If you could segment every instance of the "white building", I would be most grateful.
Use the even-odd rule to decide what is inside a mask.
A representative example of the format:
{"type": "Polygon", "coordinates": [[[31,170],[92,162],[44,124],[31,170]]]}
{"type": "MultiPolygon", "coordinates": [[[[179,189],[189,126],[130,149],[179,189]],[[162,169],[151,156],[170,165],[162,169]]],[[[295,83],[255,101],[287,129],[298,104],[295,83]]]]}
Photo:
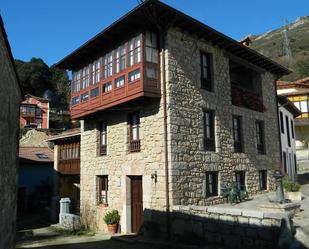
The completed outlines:
{"type": "Polygon", "coordinates": [[[286,97],[282,96],[278,96],[278,112],[280,124],[281,143],[282,155],[282,171],[293,179],[297,176],[296,152],[296,143],[295,145],[296,140],[294,123],[294,119],[301,114],[298,108],[290,101],[286,97]]]}

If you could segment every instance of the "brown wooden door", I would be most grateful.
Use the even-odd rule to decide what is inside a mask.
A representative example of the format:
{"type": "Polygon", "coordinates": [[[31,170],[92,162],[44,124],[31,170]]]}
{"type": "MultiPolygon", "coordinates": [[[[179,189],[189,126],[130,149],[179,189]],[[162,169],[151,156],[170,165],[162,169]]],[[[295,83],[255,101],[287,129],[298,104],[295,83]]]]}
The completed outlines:
{"type": "Polygon", "coordinates": [[[143,202],[142,183],[142,176],[132,176],[131,179],[131,214],[132,228],[132,232],[138,232],[138,231],[143,223],[143,202]]]}

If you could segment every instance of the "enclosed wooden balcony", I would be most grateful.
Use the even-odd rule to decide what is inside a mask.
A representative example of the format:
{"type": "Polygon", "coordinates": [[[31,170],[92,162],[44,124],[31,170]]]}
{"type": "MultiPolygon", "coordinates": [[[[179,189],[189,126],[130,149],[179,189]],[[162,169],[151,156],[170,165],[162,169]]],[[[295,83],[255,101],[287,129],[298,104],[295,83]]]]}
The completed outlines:
{"type": "Polygon", "coordinates": [[[77,143],[73,143],[63,144],[59,145],[59,150],[57,166],[57,170],[60,174],[67,175],[79,175],[80,173],[80,144],[78,141],[77,143]]]}
{"type": "Polygon", "coordinates": [[[110,108],[115,106],[142,98],[160,98],[159,65],[159,53],[157,47],[157,35],[147,32],[144,34],[139,34],[129,40],[124,42],[119,46],[111,51],[107,51],[104,55],[98,58],[91,63],[84,66],[77,70],[73,74],[71,100],[71,112],[72,118],[78,119],[96,112],[110,108]]]}

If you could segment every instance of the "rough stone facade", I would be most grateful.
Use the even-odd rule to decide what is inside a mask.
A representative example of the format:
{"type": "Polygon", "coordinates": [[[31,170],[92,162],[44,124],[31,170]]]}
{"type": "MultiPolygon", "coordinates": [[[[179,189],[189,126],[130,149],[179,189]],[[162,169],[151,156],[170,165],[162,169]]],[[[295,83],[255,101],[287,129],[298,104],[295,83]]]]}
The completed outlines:
{"type": "Polygon", "coordinates": [[[152,209],[164,211],[165,207],[164,162],[163,117],[162,104],[157,100],[140,110],[140,128],[141,152],[129,153],[128,112],[109,112],[96,119],[88,119],[82,122],[81,133],[81,181],[80,196],[81,202],[80,206],[81,210],[82,222],[92,228],[99,230],[105,230],[106,228],[103,219],[104,214],[112,209],[117,209],[121,215],[121,232],[131,232],[130,190],[129,176],[139,175],[143,177],[143,209],[152,209]],[[108,207],[101,207],[97,202],[97,188],[96,175],[108,175],[108,207]],[[107,156],[98,156],[98,149],[99,133],[98,126],[99,122],[107,120],[107,156]],[[151,174],[157,172],[157,180],[156,184],[151,178],[151,174]]]}
{"type": "MultiPolygon", "coordinates": [[[[219,187],[221,182],[228,183],[233,182],[234,170],[246,170],[246,186],[251,195],[259,192],[259,180],[258,169],[268,169],[268,189],[273,189],[273,180],[271,176],[274,169],[280,168],[280,156],[274,78],[272,74],[265,72],[262,76],[262,85],[263,99],[266,111],[262,113],[243,108],[236,107],[231,104],[231,90],[229,74],[229,60],[221,49],[173,29],[167,33],[165,54],[167,79],[168,152],[169,168],[170,195],[171,205],[212,205],[223,201],[222,196],[207,198],[203,197],[203,181],[208,170],[215,170],[219,172],[219,187]],[[209,92],[200,88],[200,49],[213,53],[214,69],[214,92],[209,92]],[[206,107],[215,110],[216,152],[208,152],[203,150],[203,129],[202,112],[206,107]],[[232,115],[242,115],[245,153],[233,153],[232,124],[232,115]],[[266,155],[258,155],[256,149],[255,120],[263,120],[265,124],[265,133],[266,155]]],[[[130,111],[115,111],[102,113],[94,118],[87,118],[82,122],[81,137],[81,211],[82,223],[96,230],[105,230],[105,225],[103,219],[103,214],[111,209],[119,209],[121,216],[121,232],[131,232],[129,176],[138,175],[143,176],[143,204],[145,220],[152,220],[151,215],[159,214],[165,214],[166,204],[165,192],[163,98],[146,103],[140,110],[140,129],[141,151],[136,153],[129,153],[128,115],[130,111]],[[95,178],[99,175],[108,175],[108,207],[101,207],[97,202],[97,183],[95,178]],[[98,156],[98,145],[99,137],[98,122],[107,120],[107,156],[98,156]],[[156,184],[151,178],[151,174],[156,172],[158,177],[156,184]]],[[[160,222],[158,218],[159,215],[153,220],[160,222]]]]}
{"type": "Polygon", "coordinates": [[[268,188],[273,190],[273,181],[271,176],[274,169],[280,169],[280,147],[278,133],[277,108],[276,104],[274,76],[266,71],[262,76],[262,89],[263,103],[266,108],[266,112],[258,112],[235,106],[231,104],[231,87],[229,75],[229,60],[223,50],[196,39],[176,30],[170,30],[167,36],[168,66],[167,71],[168,75],[169,119],[170,154],[172,182],[172,195],[173,205],[207,205],[222,202],[222,197],[213,197],[206,199],[203,195],[203,180],[207,171],[219,171],[219,183],[232,183],[235,170],[246,170],[246,185],[249,192],[255,195],[259,190],[258,169],[268,169],[268,188]],[[213,53],[214,87],[213,93],[200,88],[200,50],[213,53]],[[203,147],[203,124],[202,115],[203,109],[211,109],[215,111],[215,122],[216,152],[205,151],[203,147]],[[232,129],[232,115],[238,115],[242,117],[244,153],[234,153],[232,129]],[[261,155],[257,153],[256,145],[255,120],[264,120],[265,128],[265,137],[266,155],[261,155]]]}
{"type": "Polygon", "coordinates": [[[18,145],[19,117],[19,105],[21,98],[20,88],[15,74],[8,45],[6,39],[6,35],[2,24],[2,20],[0,15],[0,94],[0,103],[1,107],[0,114],[0,193],[1,191],[0,200],[1,205],[0,212],[0,249],[14,249],[16,206],[17,166],[18,145]]]}

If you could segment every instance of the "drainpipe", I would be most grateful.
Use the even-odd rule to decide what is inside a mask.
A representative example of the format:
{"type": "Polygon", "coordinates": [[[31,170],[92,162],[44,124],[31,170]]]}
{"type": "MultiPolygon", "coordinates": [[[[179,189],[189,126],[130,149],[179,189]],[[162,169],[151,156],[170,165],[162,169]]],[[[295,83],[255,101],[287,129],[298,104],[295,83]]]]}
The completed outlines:
{"type": "Polygon", "coordinates": [[[164,126],[164,145],[165,151],[164,155],[165,167],[165,173],[166,203],[166,219],[167,237],[169,240],[170,236],[170,211],[169,190],[169,180],[168,159],[168,142],[167,111],[167,103],[166,86],[165,55],[165,38],[166,32],[161,31],[160,34],[160,45],[162,57],[162,73],[163,71],[162,78],[163,96],[163,104],[164,126]]]}

